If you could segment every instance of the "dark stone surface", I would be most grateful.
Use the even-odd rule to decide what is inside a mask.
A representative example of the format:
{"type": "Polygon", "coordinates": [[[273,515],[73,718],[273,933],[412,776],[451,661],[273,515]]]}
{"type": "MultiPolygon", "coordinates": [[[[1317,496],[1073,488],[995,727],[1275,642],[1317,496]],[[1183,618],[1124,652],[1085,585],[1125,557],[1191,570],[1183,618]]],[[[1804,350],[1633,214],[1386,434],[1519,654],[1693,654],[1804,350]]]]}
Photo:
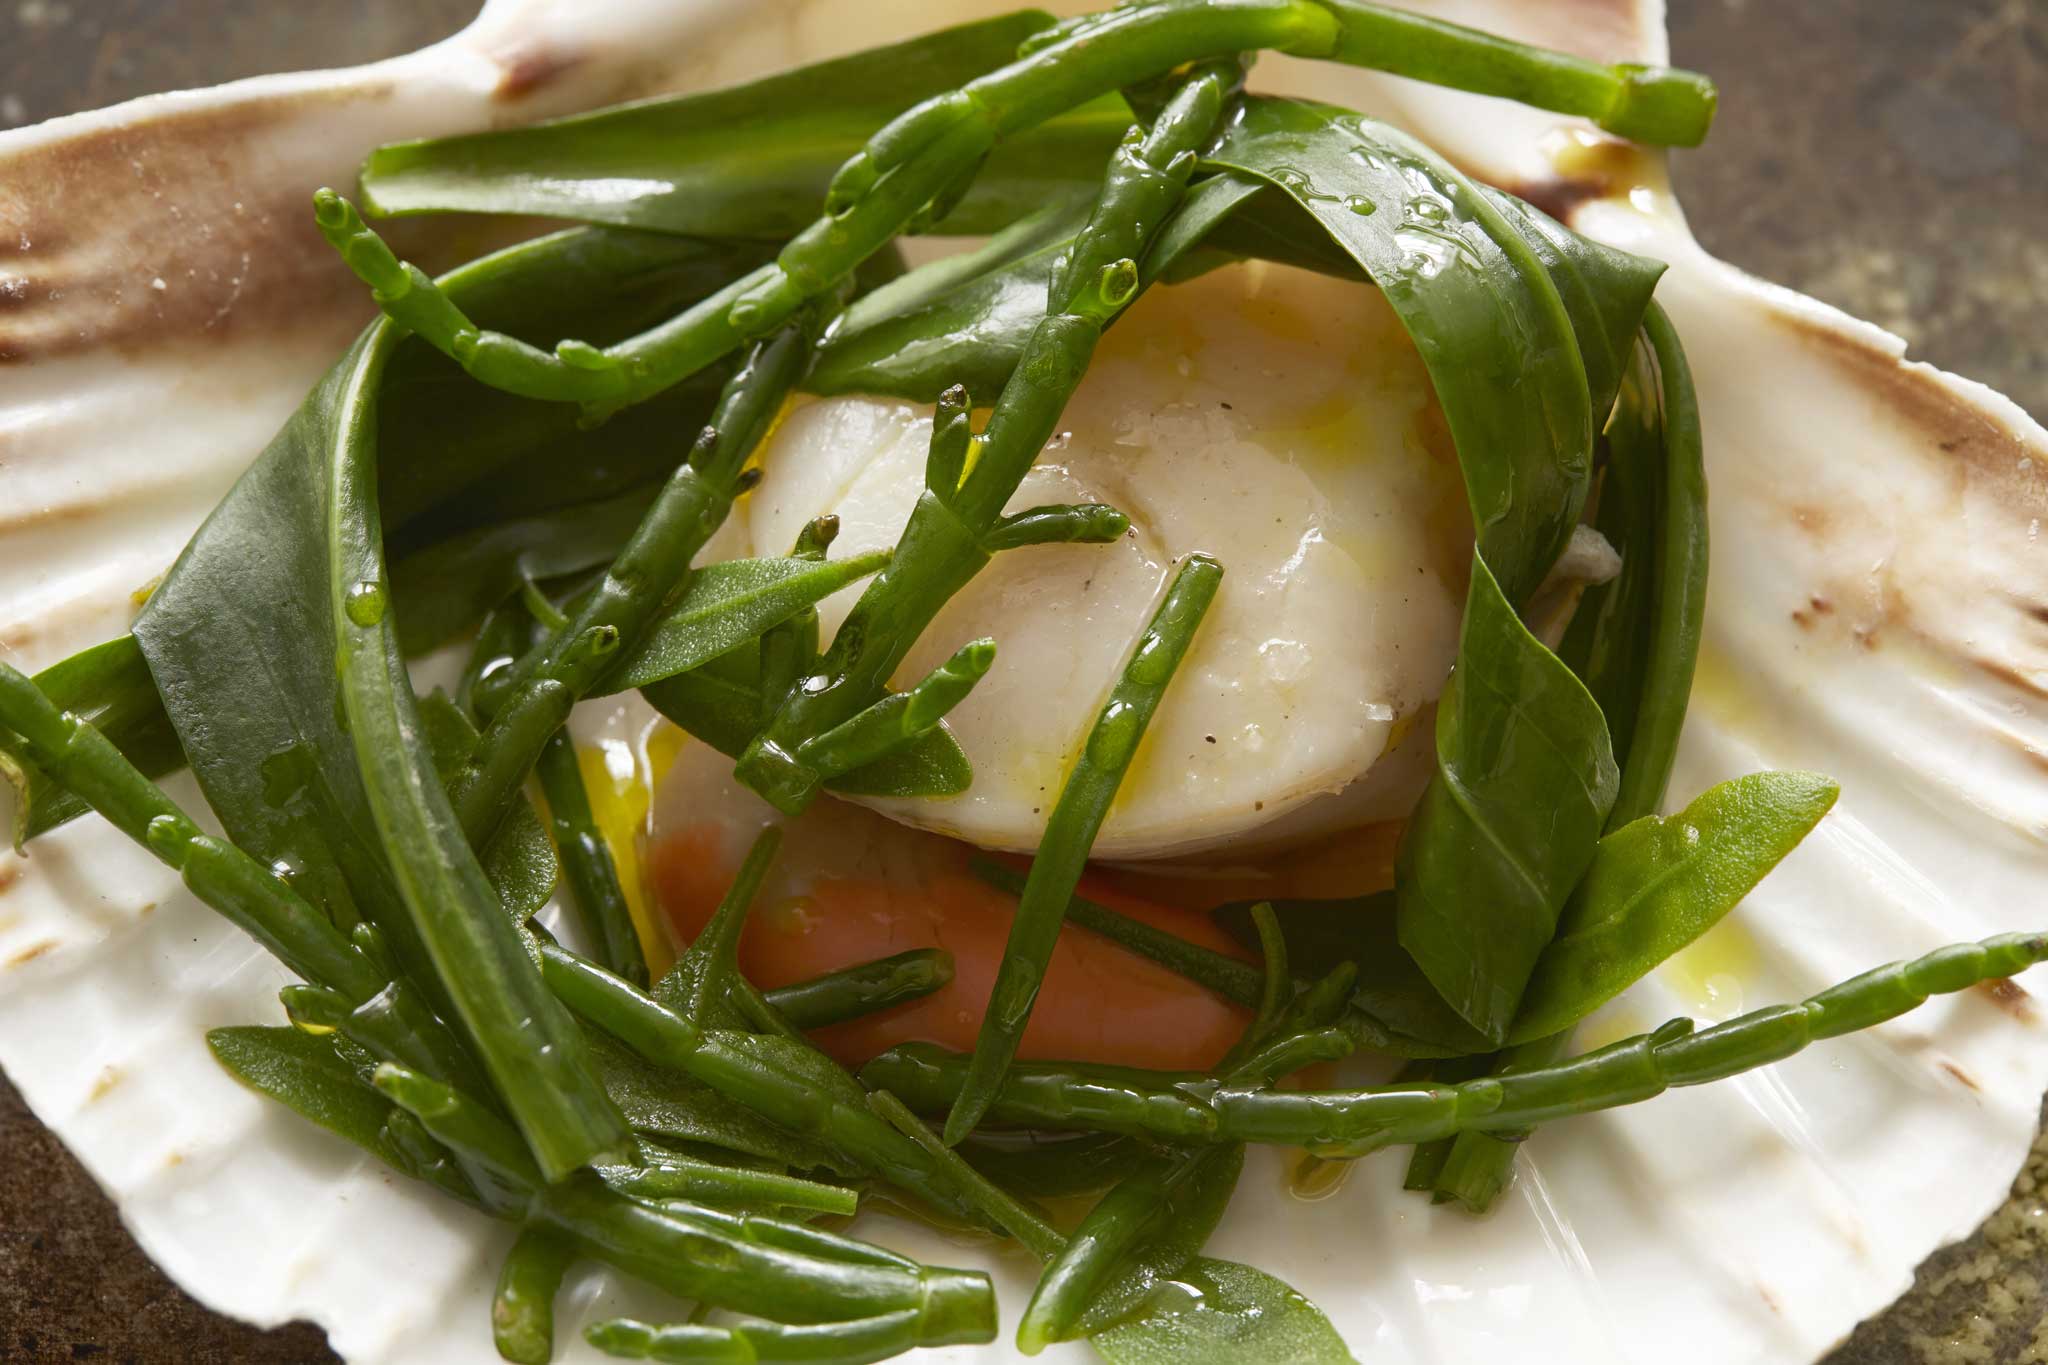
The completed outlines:
{"type": "Polygon", "coordinates": [[[31,1116],[11,1085],[0,1079],[0,1360],[17,1363],[71,1361],[206,1365],[302,1365],[334,1359],[319,1328],[303,1323],[263,1333],[200,1307],[159,1272],[123,1229],[110,1202],[53,1135],[31,1116]]]}
{"type": "Polygon", "coordinates": [[[1915,357],[1978,380],[2011,396],[2038,418],[2048,418],[2048,331],[2039,316],[2048,291],[2048,58],[2048,5],[2032,0],[1669,0],[1675,60],[1710,73],[1721,87],[1720,116],[1705,148],[1677,155],[1676,182],[1696,234],[1710,250],[1758,275],[1813,295],[1904,336],[1915,357]]]}
{"type": "MultiPolygon", "coordinates": [[[[1680,155],[1676,175],[1698,235],[1716,254],[1900,332],[1918,357],[1988,382],[2048,418],[2048,231],[2048,7],[2031,0],[1670,0],[1676,60],[1714,74],[1722,89],[1722,117],[1708,148],[1680,155]]],[[[0,1078],[0,1359],[14,1362],[330,1362],[321,1332],[303,1324],[265,1333],[207,1312],[167,1281],[130,1240],[106,1198],[0,1078]]],[[[346,64],[408,49],[452,31],[476,7],[472,0],[364,0],[342,5],[277,4],[275,0],[8,0],[0,15],[0,125],[18,124],[146,93],[302,66],[346,64]]],[[[2048,1251],[2036,1229],[2048,1224],[2048,1174],[2039,1155],[2020,1176],[2013,1201],[1973,1240],[1932,1257],[1907,1304],[1864,1327],[1826,1365],[2048,1361],[2040,1298],[2048,1251]]]]}

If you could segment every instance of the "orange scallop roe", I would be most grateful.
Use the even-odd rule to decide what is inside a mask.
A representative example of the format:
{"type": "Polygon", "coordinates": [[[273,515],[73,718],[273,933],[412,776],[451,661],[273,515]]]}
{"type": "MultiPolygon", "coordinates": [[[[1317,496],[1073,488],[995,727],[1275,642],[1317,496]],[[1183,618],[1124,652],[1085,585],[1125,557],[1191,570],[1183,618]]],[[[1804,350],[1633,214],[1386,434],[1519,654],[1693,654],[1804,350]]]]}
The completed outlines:
{"type": "MultiPolygon", "coordinates": [[[[747,925],[738,951],[741,969],[767,990],[906,950],[935,947],[952,953],[956,974],[948,985],[927,997],[815,1032],[814,1040],[839,1061],[853,1066],[899,1043],[919,1040],[971,1051],[1012,922],[1016,900],[972,875],[968,845],[876,821],[888,842],[908,841],[904,854],[885,858],[887,876],[875,875],[872,843],[852,870],[798,846],[803,822],[790,830],[782,864],[802,863],[802,872],[773,874],[747,925]]],[[[1244,1010],[1097,935],[1072,926],[1060,936],[1020,1047],[1020,1058],[1072,1060],[1174,1069],[1210,1069],[1238,1038],[1249,1016],[1244,1010]]],[[[662,905],[685,941],[694,938],[717,907],[737,866],[732,840],[719,825],[701,824],[674,830],[650,849],[649,873],[662,905]]],[[[1128,879],[1090,876],[1080,894],[1206,947],[1245,957],[1241,946],[1198,911],[1165,905],[1114,884],[1128,879]]]]}

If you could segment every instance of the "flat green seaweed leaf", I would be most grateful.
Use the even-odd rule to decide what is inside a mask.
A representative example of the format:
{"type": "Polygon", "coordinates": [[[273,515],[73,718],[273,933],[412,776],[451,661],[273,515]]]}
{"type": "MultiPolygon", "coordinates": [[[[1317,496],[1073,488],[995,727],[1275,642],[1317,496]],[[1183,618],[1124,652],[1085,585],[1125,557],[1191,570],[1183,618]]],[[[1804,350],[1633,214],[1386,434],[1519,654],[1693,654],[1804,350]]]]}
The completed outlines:
{"type": "MultiPolygon", "coordinates": [[[[365,207],[375,214],[469,211],[542,215],[706,237],[788,238],[809,224],[834,172],[881,125],[919,100],[954,88],[1013,57],[1021,41],[1051,25],[1050,15],[1026,9],[707,93],[657,98],[517,129],[389,145],[371,154],[361,172],[365,207]]],[[[981,234],[1006,226],[1064,191],[1085,188],[1132,118],[1122,99],[1097,99],[1001,143],[942,227],[950,233],[981,234]]]]}
{"type": "Polygon", "coordinates": [[[1807,835],[1834,804],[1840,789],[1833,780],[1811,772],[1761,772],[1716,785],[1671,817],[1646,816],[1603,837],[1594,858],[1560,918],[1557,935],[1539,961],[1510,1034],[1510,1042],[1524,1042],[1570,1026],[1699,937],[1733,909],[1807,835]]]}

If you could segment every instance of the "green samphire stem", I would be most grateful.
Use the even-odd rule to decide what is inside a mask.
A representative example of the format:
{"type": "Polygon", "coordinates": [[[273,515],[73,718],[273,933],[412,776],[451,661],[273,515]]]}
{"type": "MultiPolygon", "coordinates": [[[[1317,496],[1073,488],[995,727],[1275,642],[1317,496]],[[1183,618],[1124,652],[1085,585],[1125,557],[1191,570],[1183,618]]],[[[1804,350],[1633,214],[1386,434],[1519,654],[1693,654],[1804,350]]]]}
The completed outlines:
{"type": "Polygon", "coordinates": [[[1148,132],[1134,129],[1113,158],[1096,205],[1049,289],[1047,313],[1036,326],[980,437],[969,437],[968,396],[957,388],[942,398],[934,429],[925,485],[889,565],[872,580],[840,628],[814,675],[794,690],[742,756],[735,770],[742,780],[784,811],[801,811],[814,797],[824,778],[805,758],[804,746],[876,701],[909,650],[942,608],[989,560],[987,538],[1057,424],[1108,323],[1130,302],[1138,287],[1137,259],[1181,197],[1199,149],[1210,139],[1243,76],[1235,62],[1199,69],[1184,82],[1148,132]]]}
{"type": "Polygon", "coordinates": [[[1184,66],[1264,50],[1347,63],[1516,100],[1592,119],[1611,132],[1649,142],[1694,145],[1704,136],[1715,109],[1714,87],[1694,73],[1626,64],[1605,66],[1357,0],[1145,0],[1054,27],[1010,64],[911,109],[875,134],[835,177],[824,214],[787,244],[776,259],[652,329],[607,348],[571,339],[548,351],[475,324],[417,267],[399,260],[339,196],[325,189],[316,198],[318,225],[387,314],[448,355],[484,384],[528,397],[577,403],[599,415],[641,402],[790,319],[807,300],[831,288],[898,235],[961,193],[995,143],[1100,96],[1143,84],[1184,66]]]}
{"type": "MultiPolygon", "coordinates": [[[[1814,1042],[1871,1027],[1911,1010],[1932,996],[1960,991],[2048,960],[2048,933],[2008,935],[1945,947],[1918,959],[1877,968],[1794,1005],[1765,1008],[1698,1032],[1687,1019],[1548,1067],[1448,1084],[1400,1084],[1353,1091],[1288,1091],[1230,1086],[1206,1077],[1068,1064],[1021,1063],[1013,1066],[988,1114],[995,1121],[1032,1127],[1090,1129],[1186,1141],[1247,1141],[1302,1146],[1335,1155],[1360,1155],[1389,1145],[1426,1142],[1465,1131],[1506,1132],[1650,1099],[1671,1087],[1704,1084],[1785,1059],[1814,1042]]],[[[924,1045],[907,1045],[873,1060],[860,1073],[869,1087],[889,1089],[918,1111],[936,1112],[953,1104],[967,1075],[967,1057],[924,1045]]]]}

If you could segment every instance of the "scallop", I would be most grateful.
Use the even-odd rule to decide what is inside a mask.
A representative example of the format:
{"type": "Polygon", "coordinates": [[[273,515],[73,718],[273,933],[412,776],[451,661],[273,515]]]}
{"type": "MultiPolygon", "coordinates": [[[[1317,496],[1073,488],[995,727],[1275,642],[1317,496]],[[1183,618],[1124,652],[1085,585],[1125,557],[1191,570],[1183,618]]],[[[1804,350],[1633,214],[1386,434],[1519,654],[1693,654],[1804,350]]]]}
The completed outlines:
{"type": "MultiPolygon", "coordinates": [[[[1546,114],[1356,72],[1268,60],[1255,78],[1389,116],[1495,183],[1583,187],[1574,227],[1672,263],[1662,291],[1695,364],[1707,434],[1715,553],[1705,653],[1671,798],[1759,766],[1825,768],[1843,781],[1838,809],[1727,923],[1588,1024],[1595,1042],[1681,1012],[1715,1019],[1953,939],[2034,927],[2048,871],[2048,559],[2048,433],[1988,390],[1908,362],[1899,339],[1714,262],[1691,239],[1657,161],[1546,114]]],[[[250,81],[0,133],[4,317],[0,317],[0,645],[29,669],[123,631],[145,585],[366,317],[368,304],[305,222],[311,189],[344,180],[367,147],[743,77],[997,9],[995,3],[499,0],[453,41],[374,68],[250,81]]],[[[2033,1136],[2048,1065],[2041,1013],[2027,982],[1957,997],[1750,1077],[1542,1129],[1522,1150],[1515,1194],[1478,1223],[1402,1196],[1391,1152],[1315,1203],[1289,1198],[1278,1153],[1254,1162],[1215,1241],[1217,1253],[1259,1264],[1318,1302],[1357,1349],[1388,1365],[1518,1359],[1691,1365],[1812,1359],[1906,1286],[1915,1262],[1994,1208],[2033,1136]]],[[[1210,344],[1198,354],[1173,335],[1177,286],[1111,333],[1105,359],[1146,402],[1123,404],[1097,373],[1031,497],[1097,496],[1131,511],[1138,534],[1116,547],[1018,552],[925,645],[935,651],[989,620],[1012,661],[1031,658],[1030,617],[983,598],[1002,585],[1071,612],[1089,567],[1107,574],[1061,716],[1084,712],[1173,554],[1207,547],[1231,564],[1232,612],[1219,618],[1112,831],[1125,854],[1172,851],[1318,819],[1318,792],[1370,789],[1429,703],[1428,667],[1329,641],[1331,615],[1384,599],[1369,585],[1396,560],[1346,537],[1377,526],[1425,580],[1462,533],[1416,514],[1442,491],[1421,394],[1388,378],[1370,417],[1373,479],[1347,483],[1304,419],[1253,421],[1267,380],[1252,349],[1260,298],[1300,314],[1298,281],[1249,270],[1188,287],[1251,304],[1240,320],[1187,315],[1210,344]],[[1351,658],[1387,717],[1338,708],[1313,733],[1265,731],[1274,777],[1224,750],[1235,679],[1283,684],[1351,658]],[[1195,433],[1229,502],[1131,477],[1177,434],[1195,433]],[[1271,581],[1312,516],[1328,576],[1300,612],[1271,581]],[[1241,409],[1207,408],[1181,361],[1254,366],[1241,409]],[[1191,771],[1216,797],[1183,800],[1173,785],[1191,771]],[[1292,526],[1253,528],[1284,501],[1292,526]],[[1220,648],[1229,621],[1249,650],[1220,648]]],[[[204,1027],[276,1018],[280,969],[112,830],[84,820],[0,862],[0,1065],[114,1197],[142,1244],[203,1302],[257,1321],[312,1318],[352,1361],[478,1362],[501,1233],[235,1085],[208,1057],[204,1027]]],[[[1649,0],[1420,0],[1410,7],[1611,60],[1663,61],[1662,6],[1649,0]]],[[[783,443],[835,422],[864,436],[831,442],[877,542],[903,493],[885,474],[919,450],[917,410],[852,398],[797,414],[783,443]]],[[[1026,846],[1034,759],[974,732],[961,714],[991,801],[915,817],[998,846],[1026,846]]],[[[649,714],[628,700],[584,718],[584,736],[643,801],[658,767],[649,714]]],[[[564,1358],[589,1359],[574,1334],[584,1319],[649,1308],[595,1276],[563,1302],[564,1358]]],[[[836,805],[817,819],[857,821],[878,850],[939,836],[836,805]]],[[[872,1232],[957,1265],[972,1251],[889,1223],[872,1232]]],[[[1031,751],[1060,754],[1076,723],[1045,710],[1031,751]]],[[[1329,290],[1327,305],[1372,328],[1372,305],[1329,290]]],[[[1012,1307],[1023,1301],[1020,1266],[990,1262],[1012,1307]]],[[[1408,363],[1391,343],[1366,359],[1392,376],[1408,363]]],[[[430,256],[437,227],[416,225],[402,247],[430,256]]],[[[1271,383],[1316,386],[1329,357],[1271,383]]]]}
{"type": "MultiPolygon", "coordinates": [[[[1207,550],[1226,564],[1225,583],[1145,740],[1096,848],[1103,857],[1157,857],[1255,841],[1274,832],[1305,838],[1353,821],[1404,815],[1428,773],[1419,744],[1382,766],[1438,695],[1454,656],[1472,535],[1457,464],[1419,356],[1378,291],[1283,266],[1248,263],[1146,294],[1108,334],[1052,440],[1010,506],[1107,502],[1129,515],[1131,531],[1113,546],[1048,545],[1000,554],[924,633],[897,675],[907,686],[970,638],[995,637],[997,665],[947,722],[975,767],[972,787],[957,799],[883,802],[890,816],[995,849],[1034,848],[1068,765],[1179,557],[1207,550]]],[[[922,485],[932,410],[893,399],[852,396],[817,400],[793,412],[761,452],[764,479],[746,507],[756,549],[786,545],[813,515],[836,512],[846,553],[893,546],[922,485]]],[[[846,614],[857,587],[820,608],[827,632],[846,614]]]]}

